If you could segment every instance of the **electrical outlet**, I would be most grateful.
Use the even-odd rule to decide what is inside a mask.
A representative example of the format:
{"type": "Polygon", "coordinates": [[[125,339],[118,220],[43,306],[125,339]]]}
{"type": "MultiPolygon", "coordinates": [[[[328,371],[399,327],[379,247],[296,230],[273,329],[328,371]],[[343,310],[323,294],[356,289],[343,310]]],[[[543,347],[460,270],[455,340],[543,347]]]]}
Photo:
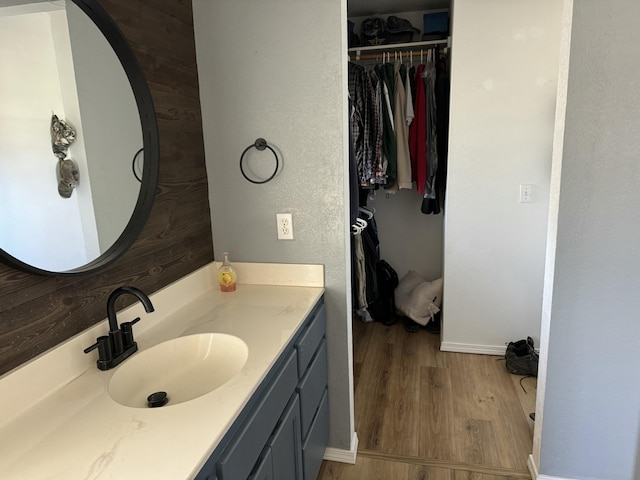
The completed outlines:
{"type": "Polygon", "coordinates": [[[293,230],[292,215],[289,213],[276,213],[277,227],[277,235],[279,240],[293,240],[293,230]]]}

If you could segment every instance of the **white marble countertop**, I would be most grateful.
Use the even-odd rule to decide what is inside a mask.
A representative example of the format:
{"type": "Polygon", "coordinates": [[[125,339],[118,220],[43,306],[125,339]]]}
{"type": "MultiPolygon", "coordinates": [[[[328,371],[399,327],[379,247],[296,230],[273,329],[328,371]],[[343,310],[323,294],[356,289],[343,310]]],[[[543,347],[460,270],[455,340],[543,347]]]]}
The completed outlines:
{"type": "Polygon", "coordinates": [[[97,353],[84,355],[82,349],[94,342],[96,336],[105,334],[107,329],[105,321],[0,378],[0,476],[3,480],[16,479],[121,479],[131,478],[190,479],[198,472],[309,312],[323,293],[323,272],[321,266],[238,265],[239,278],[253,283],[240,283],[236,292],[222,294],[212,280],[217,264],[212,264],[151,296],[156,311],[146,315],[139,302],[118,313],[119,323],[141,316],[133,331],[140,351],[171,338],[191,333],[216,332],[231,334],[243,339],[249,349],[248,359],[241,371],[220,388],[191,401],[155,409],[125,407],[112,400],[108,393],[108,382],[116,369],[104,372],[96,368],[97,353]],[[259,282],[280,283],[280,285],[266,285],[259,282]]]}

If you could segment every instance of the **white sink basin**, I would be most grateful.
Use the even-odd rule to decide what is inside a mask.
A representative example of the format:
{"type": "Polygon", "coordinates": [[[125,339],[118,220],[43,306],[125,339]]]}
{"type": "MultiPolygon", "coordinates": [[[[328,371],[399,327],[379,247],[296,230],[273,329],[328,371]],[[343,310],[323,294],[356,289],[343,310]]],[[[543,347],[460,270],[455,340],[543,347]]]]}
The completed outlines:
{"type": "Polygon", "coordinates": [[[157,392],[166,392],[168,400],[167,406],[178,404],[192,400],[208,393],[225,384],[245,365],[248,355],[248,348],[245,342],[239,338],[231,335],[216,333],[204,333],[176,338],[136,353],[117,368],[109,383],[109,394],[113,400],[124,406],[140,408],[148,408],[148,396],[157,392]]]}

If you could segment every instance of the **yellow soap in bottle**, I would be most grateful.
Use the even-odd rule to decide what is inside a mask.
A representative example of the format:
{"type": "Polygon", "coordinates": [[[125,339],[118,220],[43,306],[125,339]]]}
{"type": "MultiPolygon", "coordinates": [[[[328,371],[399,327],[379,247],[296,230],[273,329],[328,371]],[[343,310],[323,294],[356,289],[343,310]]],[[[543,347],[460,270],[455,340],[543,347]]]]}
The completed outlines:
{"type": "Polygon", "coordinates": [[[224,259],[223,264],[219,267],[218,272],[218,278],[221,292],[232,292],[236,290],[236,281],[237,277],[235,271],[231,265],[229,261],[229,253],[224,251],[224,259]]]}

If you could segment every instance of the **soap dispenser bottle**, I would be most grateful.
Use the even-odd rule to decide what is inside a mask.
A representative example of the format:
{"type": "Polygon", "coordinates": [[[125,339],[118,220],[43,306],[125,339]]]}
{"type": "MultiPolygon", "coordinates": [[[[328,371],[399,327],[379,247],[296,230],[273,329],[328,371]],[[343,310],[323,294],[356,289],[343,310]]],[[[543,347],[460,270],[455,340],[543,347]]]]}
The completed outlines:
{"type": "Polygon", "coordinates": [[[223,264],[219,267],[218,272],[218,278],[221,292],[232,292],[236,290],[236,275],[235,271],[231,265],[229,261],[229,253],[224,251],[224,259],[223,264]]]}

